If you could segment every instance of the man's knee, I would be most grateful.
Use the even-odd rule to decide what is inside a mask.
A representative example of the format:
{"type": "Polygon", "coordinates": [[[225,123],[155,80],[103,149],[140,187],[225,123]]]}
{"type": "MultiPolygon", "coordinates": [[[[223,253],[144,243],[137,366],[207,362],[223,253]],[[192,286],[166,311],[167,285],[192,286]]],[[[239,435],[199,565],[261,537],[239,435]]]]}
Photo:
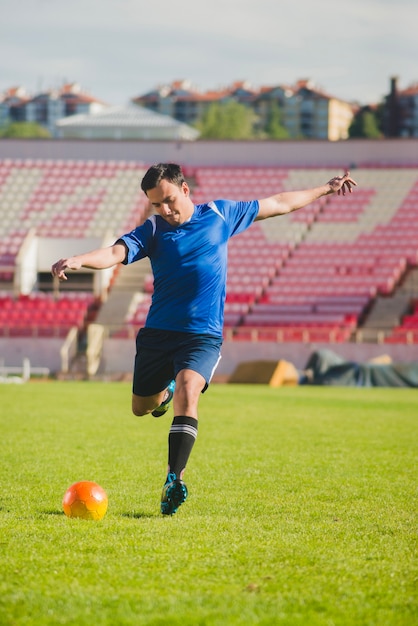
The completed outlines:
{"type": "Polygon", "coordinates": [[[135,406],[132,406],[132,413],[136,416],[143,416],[148,414],[151,413],[151,410],[144,410],[143,408],[139,408],[135,406]]]}
{"type": "Polygon", "coordinates": [[[132,411],[135,416],[142,416],[150,414],[153,410],[157,408],[164,399],[164,392],[160,392],[160,393],[153,396],[139,396],[133,393],[132,400],[132,411]]]}
{"type": "Polygon", "coordinates": [[[149,414],[156,407],[151,407],[149,406],[141,400],[136,397],[133,397],[132,402],[132,413],[136,416],[143,416],[149,414]]]}

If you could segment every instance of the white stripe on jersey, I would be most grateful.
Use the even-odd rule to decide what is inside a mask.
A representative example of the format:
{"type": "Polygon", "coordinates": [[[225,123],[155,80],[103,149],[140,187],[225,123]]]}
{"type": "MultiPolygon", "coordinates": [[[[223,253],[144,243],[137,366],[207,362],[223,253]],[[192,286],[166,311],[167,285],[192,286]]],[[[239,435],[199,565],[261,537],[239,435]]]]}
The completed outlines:
{"type": "Polygon", "coordinates": [[[156,215],[153,215],[148,218],[151,221],[152,225],[152,233],[154,237],[156,230],[156,215]]]}
{"type": "Polygon", "coordinates": [[[214,201],[211,201],[207,203],[207,207],[208,206],[218,215],[225,221],[225,218],[221,213],[217,207],[214,201]]]}

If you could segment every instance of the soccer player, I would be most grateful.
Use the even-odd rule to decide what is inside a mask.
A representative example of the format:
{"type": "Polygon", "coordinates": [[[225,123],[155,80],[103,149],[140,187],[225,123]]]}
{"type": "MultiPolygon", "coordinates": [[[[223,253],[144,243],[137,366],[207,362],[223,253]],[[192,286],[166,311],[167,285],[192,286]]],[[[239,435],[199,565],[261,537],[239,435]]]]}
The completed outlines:
{"type": "Polygon", "coordinates": [[[348,171],[315,188],[299,191],[285,191],[263,199],[250,201],[217,200],[195,206],[191,199],[189,186],[179,165],[171,163],[162,163],[150,167],[143,178],[141,185],[155,213],[131,232],[123,235],[111,246],[57,261],[52,267],[52,275],[66,281],[66,271],[83,268],[104,269],[119,263],[128,264],[149,256],[154,277],[154,292],[144,328],[140,329],[137,336],[133,381],[132,410],[138,417],[149,413],[158,418],[165,413],[173,399],[174,416],[168,436],[168,471],[161,498],[161,511],[165,516],[174,514],[187,497],[187,488],[183,480],[184,471],[197,435],[199,396],[207,389],[220,358],[227,269],[227,246],[229,238],[245,230],[255,221],[291,213],[328,194],[352,192],[352,186],[356,184],[348,171]]]}

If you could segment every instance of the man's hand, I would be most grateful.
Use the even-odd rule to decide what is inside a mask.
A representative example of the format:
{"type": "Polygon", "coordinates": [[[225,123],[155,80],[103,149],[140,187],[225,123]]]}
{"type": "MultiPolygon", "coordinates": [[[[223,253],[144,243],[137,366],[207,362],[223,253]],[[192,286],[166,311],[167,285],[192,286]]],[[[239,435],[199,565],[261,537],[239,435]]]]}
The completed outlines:
{"type": "Polygon", "coordinates": [[[330,189],[329,193],[333,193],[337,192],[338,196],[339,194],[345,195],[347,191],[352,194],[352,186],[356,186],[357,184],[350,176],[350,172],[347,170],[343,176],[337,176],[332,178],[327,184],[329,185],[330,189]]]}
{"type": "Polygon", "coordinates": [[[65,273],[65,270],[69,269],[73,270],[77,270],[81,268],[81,263],[75,258],[77,257],[73,257],[68,259],[61,259],[52,265],[51,271],[52,275],[60,280],[67,280],[67,277],[65,273]]]}

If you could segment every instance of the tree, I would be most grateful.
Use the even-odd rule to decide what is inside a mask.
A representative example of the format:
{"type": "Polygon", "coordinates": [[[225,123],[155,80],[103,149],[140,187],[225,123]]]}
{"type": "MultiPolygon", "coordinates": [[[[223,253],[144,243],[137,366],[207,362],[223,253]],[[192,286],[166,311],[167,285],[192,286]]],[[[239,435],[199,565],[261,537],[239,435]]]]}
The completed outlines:
{"type": "Polygon", "coordinates": [[[5,138],[50,138],[51,136],[50,132],[46,128],[39,124],[34,122],[13,122],[0,131],[0,137],[5,138]]]}
{"type": "Polygon", "coordinates": [[[349,128],[349,138],[366,138],[373,139],[380,138],[383,136],[379,127],[380,123],[379,111],[372,109],[368,106],[367,106],[360,109],[354,117],[349,128]]]}
{"type": "Polygon", "coordinates": [[[272,102],[269,111],[267,121],[265,128],[265,133],[269,139],[286,139],[290,136],[287,130],[282,124],[282,117],[281,110],[277,102],[272,102]]]}
{"type": "Polygon", "coordinates": [[[243,104],[231,100],[224,103],[214,103],[209,106],[197,122],[196,127],[201,133],[200,139],[227,139],[234,140],[254,138],[253,124],[254,122],[254,112],[243,104]]]}

